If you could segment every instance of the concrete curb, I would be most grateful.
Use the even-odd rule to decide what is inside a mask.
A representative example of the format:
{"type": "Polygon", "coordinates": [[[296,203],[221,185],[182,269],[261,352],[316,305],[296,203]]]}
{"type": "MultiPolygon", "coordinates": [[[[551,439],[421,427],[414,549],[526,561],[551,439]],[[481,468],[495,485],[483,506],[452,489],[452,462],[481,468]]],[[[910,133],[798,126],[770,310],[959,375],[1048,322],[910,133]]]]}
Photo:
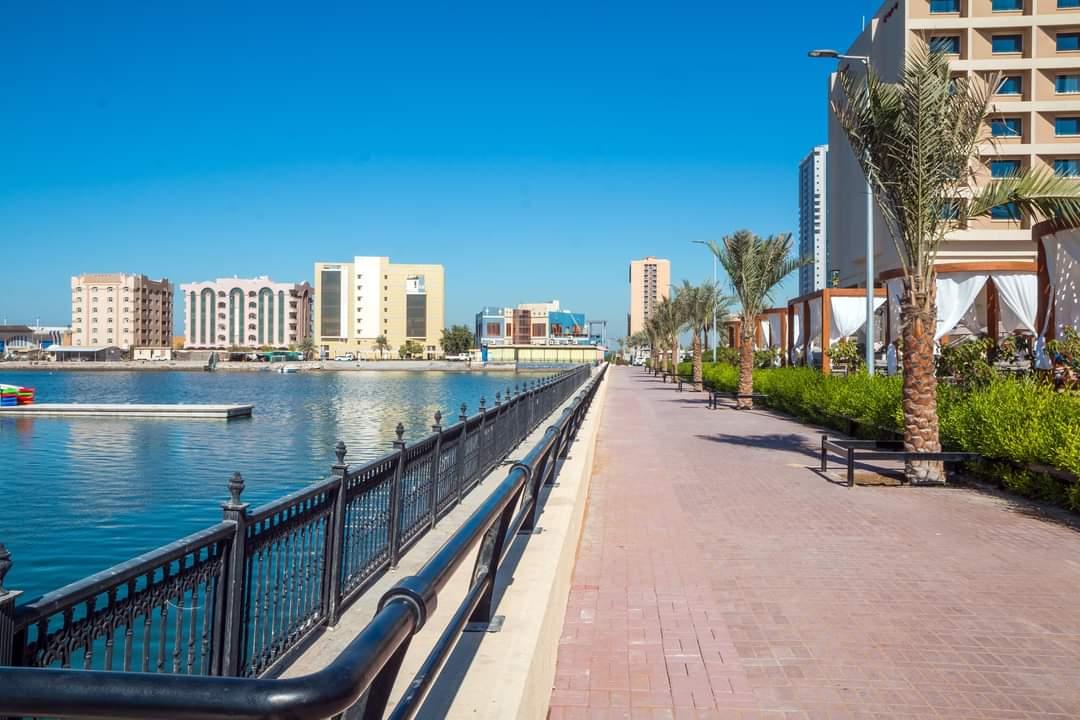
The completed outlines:
{"type": "MultiPolygon", "coordinates": [[[[467,666],[455,668],[457,678],[436,685],[418,718],[458,718],[502,720],[507,718],[546,719],[554,682],[559,647],[578,548],[583,530],[593,465],[608,383],[605,379],[598,392],[566,460],[556,476],[557,487],[548,488],[539,522],[541,533],[517,539],[507,557],[517,563],[500,584],[496,613],[506,617],[502,631],[473,640],[467,635],[460,644],[462,652],[456,662],[467,666]]],[[[456,660],[452,656],[447,668],[456,660]]]]}

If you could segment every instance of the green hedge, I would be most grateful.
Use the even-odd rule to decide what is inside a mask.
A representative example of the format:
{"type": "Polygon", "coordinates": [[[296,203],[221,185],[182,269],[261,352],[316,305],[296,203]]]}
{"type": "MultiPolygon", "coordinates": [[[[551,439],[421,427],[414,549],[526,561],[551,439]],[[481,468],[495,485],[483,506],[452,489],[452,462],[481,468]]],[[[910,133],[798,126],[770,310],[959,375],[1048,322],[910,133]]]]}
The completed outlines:
{"type": "MultiPolygon", "coordinates": [[[[996,378],[984,387],[963,390],[947,385],[939,386],[938,400],[941,438],[945,448],[977,453],[1006,463],[983,463],[971,470],[1026,496],[1046,500],[1080,511],[1080,485],[1059,482],[1042,473],[1014,468],[1008,463],[1045,465],[1080,476],[1080,396],[1056,393],[1052,388],[1033,379],[996,378]]],[[[845,431],[848,417],[870,426],[896,432],[902,432],[901,378],[864,375],[828,376],[807,367],[754,370],[754,390],[768,395],[767,405],[812,423],[845,431]]],[[[738,369],[724,363],[704,366],[704,379],[720,390],[736,391],[738,379],[738,369]]],[[[680,373],[690,374],[690,364],[682,364],[680,373]]]]}

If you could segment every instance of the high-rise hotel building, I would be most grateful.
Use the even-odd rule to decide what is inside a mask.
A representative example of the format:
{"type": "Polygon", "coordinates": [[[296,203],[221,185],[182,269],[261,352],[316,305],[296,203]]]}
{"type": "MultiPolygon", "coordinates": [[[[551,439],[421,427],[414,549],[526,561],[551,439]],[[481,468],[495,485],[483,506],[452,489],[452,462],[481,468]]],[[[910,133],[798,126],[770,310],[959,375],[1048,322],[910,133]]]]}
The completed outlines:
{"type": "Polygon", "coordinates": [[[807,295],[825,287],[827,282],[828,258],[826,239],[826,169],[828,145],[820,145],[815,147],[800,165],[799,176],[799,256],[813,258],[812,264],[802,266],[799,270],[799,296],[807,295]]]}
{"type": "Polygon", "coordinates": [[[72,345],[79,347],[100,347],[115,346],[125,349],[140,346],[166,347],[171,345],[173,318],[173,285],[166,279],[152,280],[143,275],[123,273],[85,274],[71,277],[72,331],[72,345]]]}
{"type": "Polygon", "coordinates": [[[398,348],[411,340],[422,345],[424,357],[433,358],[442,354],[440,343],[444,322],[444,270],[441,264],[391,264],[389,257],[357,256],[349,263],[315,263],[315,341],[320,350],[331,357],[351,353],[361,358],[375,359],[384,355],[376,343],[377,338],[384,337],[391,353],[396,356],[398,348]]]}
{"type": "Polygon", "coordinates": [[[184,337],[186,348],[214,348],[223,349],[232,347],[253,348],[261,347],[286,348],[299,345],[310,336],[312,289],[308,283],[276,283],[265,275],[249,279],[227,278],[181,285],[185,311],[184,337]]]}
{"type": "Polygon", "coordinates": [[[628,318],[628,335],[632,335],[643,330],[647,319],[651,318],[659,302],[670,295],[670,260],[650,256],[640,260],[635,260],[630,263],[629,277],[630,293],[630,308],[628,318]]]}
{"type": "MultiPolygon", "coordinates": [[[[1002,79],[993,97],[992,144],[983,146],[980,173],[988,181],[1034,167],[1049,167],[1059,174],[1080,179],[1080,0],[887,0],[845,54],[869,56],[874,71],[890,83],[899,79],[906,54],[917,37],[950,55],[953,75],[990,77],[1001,72],[1002,79]]],[[[835,115],[829,111],[828,193],[829,251],[840,274],[840,286],[848,287],[865,284],[865,241],[864,176],[835,115]]],[[[1018,271],[1035,271],[1037,244],[1032,232],[1033,218],[1017,216],[1013,208],[1002,206],[987,218],[977,219],[946,237],[938,255],[938,265],[1014,267],[1018,271]]],[[[875,260],[879,279],[886,279],[900,264],[882,216],[875,214],[875,260]]],[[[840,66],[861,77],[862,67],[858,62],[840,61],[840,66]]],[[[836,73],[830,79],[832,93],[839,89],[836,73]]]]}

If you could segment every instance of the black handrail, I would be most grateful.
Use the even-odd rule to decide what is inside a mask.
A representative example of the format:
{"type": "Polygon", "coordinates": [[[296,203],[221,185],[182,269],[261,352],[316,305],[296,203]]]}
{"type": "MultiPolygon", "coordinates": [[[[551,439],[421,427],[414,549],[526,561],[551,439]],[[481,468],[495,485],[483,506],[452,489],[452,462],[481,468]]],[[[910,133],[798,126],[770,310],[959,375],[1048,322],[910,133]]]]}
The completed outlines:
{"type": "MultiPolygon", "coordinates": [[[[238,473],[229,481],[230,498],[223,506],[223,522],[16,607],[16,593],[0,591],[0,665],[164,672],[254,677],[276,673],[307,646],[423,536],[548,415],[589,379],[589,367],[581,367],[496,393],[493,408],[481,397],[477,413],[470,417],[464,404],[455,423],[443,428],[441,412],[436,412],[432,432],[416,442],[406,443],[400,422],[392,452],[358,466],[349,466],[345,443],[338,442],[330,476],[252,510],[242,499],[244,480],[238,473]]],[[[0,585],[12,561],[0,544],[0,585]]]]}
{"type": "Polygon", "coordinates": [[[490,621],[492,593],[499,565],[517,528],[531,528],[536,518],[541,483],[553,481],[556,461],[565,455],[604,376],[606,365],[585,387],[531,451],[511,468],[504,480],[415,575],[403,579],[385,594],[373,619],[329,666],[307,676],[285,679],[238,678],[42,668],[0,667],[0,714],[79,718],[170,718],[178,720],[312,720],[339,716],[351,708],[350,717],[381,718],[411,639],[433,613],[438,595],[475,545],[480,542],[469,591],[395,711],[394,718],[408,718],[415,714],[466,621],[490,621]]]}

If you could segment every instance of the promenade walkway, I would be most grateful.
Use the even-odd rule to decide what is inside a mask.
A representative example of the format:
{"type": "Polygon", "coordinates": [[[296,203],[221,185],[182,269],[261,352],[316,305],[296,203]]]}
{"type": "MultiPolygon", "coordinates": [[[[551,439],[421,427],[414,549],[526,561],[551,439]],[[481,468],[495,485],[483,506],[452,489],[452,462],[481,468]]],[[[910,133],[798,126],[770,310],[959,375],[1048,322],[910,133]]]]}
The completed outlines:
{"type": "Polygon", "coordinates": [[[701,395],[678,392],[636,369],[612,368],[583,532],[560,647],[549,718],[1073,718],[1080,717],[1080,533],[1068,523],[1042,517],[1026,504],[964,488],[843,487],[814,471],[820,431],[766,412],[707,411],[701,395]]]}

